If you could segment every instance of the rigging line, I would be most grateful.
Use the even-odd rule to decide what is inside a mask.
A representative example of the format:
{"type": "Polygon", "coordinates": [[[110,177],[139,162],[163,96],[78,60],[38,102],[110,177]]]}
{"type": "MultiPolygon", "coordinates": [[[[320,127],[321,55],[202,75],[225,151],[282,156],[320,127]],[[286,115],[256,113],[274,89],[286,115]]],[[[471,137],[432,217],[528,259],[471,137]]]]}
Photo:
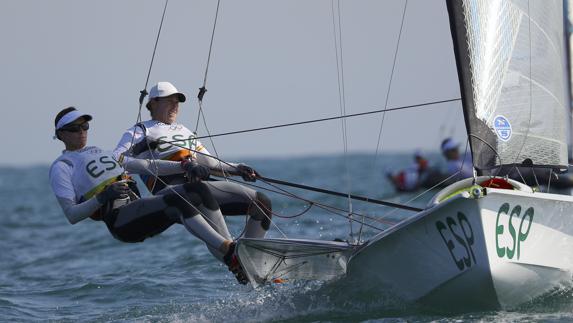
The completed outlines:
{"type": "MultiPolygon", "coordinates": [[[[217,160],[219,162],[221,174],[223,174],[223,178],[227,181],[229,176],[224,170],[223,163],[236,169],[236,166],[221,159],[218,154],[215,144],[211,136],[209,136],[212,145],[214,150],[215,156],[207,154],[179,145],[175,144],[171,142],[171,145],[176,146],[183,149],[217,160]]],[[[265,214],[265,210],[253,199],[249,195],[244,186],[239,186],[244,194],[257,209],[263,214],[265,214]]],[[[288,236],[270,219],[269,219],[273,225],[285,239],[288,236]]],[[[210,135],[210,131],[205,118],[205,114],[201,117],[203,118],[204,126],[208,134],[210,135]]],[[[241,236],[246,230],[246,225],[240,235],[241,236]]],[[[165,141],[158,140],[157,142],[160,143],[162,142],[165,143],[165,141]]],[[[245,219],[245,224],[248,221],[247,216],[245,219]]],[[[198,141],[197,137],[195,140],[198,141]]]]}
{"type": "MultiPolygon", "coordinates": [[[[346,210],[339,209],[333,206],[330,206],[313,201],[302,198],[296,195],[285,190],[279,188],[269,183],[265,183],[271,186],[283,191],[285,195],[289,195],[294,198],[297,198],[306,202],[311,203],[325,210],[335,214],[343,217],[348,218],[348,216],[339,214],[331,210],[333,209],[338,210],[342,212],[346,212],[346,210]]],[[[391,225],[396,223],[390,221],[385,221],[382,219],[376,218],[372,218],[373,221],[389,224],[391,225]]],[[[367,226],[375,229],[380,231],[384,230],[371,225],[367,225],[367,226]]],[[[286,236],[277,226],[277,230],[286,238],[286,236]]],[[[244,183],[242,184],[258,187],[258,186],[248,183],[244,183]]],[[[158,178],[163,184],[168,185],[160,178],[158,178]]],[[[341,196],[346,197],[346,195],[342,193],[337,193],[341,196]]],[[[369,201],[364,201],[373,203],[374,199],[369,199],[369,201]]],[[[228,180],[239,182],[231,178],[227,178],[228,180]]],[[[225,162],[226,161],[220,161],[231,166],[234,166],[230,164],[225,162]]],[[[192,150],[186,147],[180,147],[184,149],[192,150]]],[[[196,153],[206,155],[200,152],[196,151],[196,153]]],[[[216,159],[216,157],[210,156],[211,157],[216,159]]],[[[352,220],[357,222],[359,220],[352,220]]],[[[276,227],[275,223],[272,224],[276,227]]],[[[262,188],[268,190],[268,188],[262,188]]],[[[361,214],[355,213],[359,215],[361,214]]]]}
{"type": "MultiPolygon", "coordinates": [[[[257,176],[257,179],[278,184],[295,187],[331,195],[346,197],[347,194],[342,193],[319,188],[303,185],[266,177],[262,176],[257,176]]],[[[391,202],[379,200],[372,198],[365,197],[351,194],[351,198],[358,200],[375,204],[378,204],[417,212],[424,210],[419,208],[409,206],[391,202]]],[[[189,148],[181,145],[178,145],[173,142],[169,142],[161,140],[157,140],[156,143],[169,143],[174,146],[193,152],[213,158],[220,162],[230,166],[235,168],[235,166],[215,156],[209,155],[203,153],[189,148]]]]}
{"type": "Polygon", "coordinates": [[[139,109],[141,112],[141,107],[144,99],[147,94],[147,88],[154,61],[155,56],[163,24],[169,0],[166,0],[165,3],[158,31],[151,59],[150,65],[148,71],[144,88],[140,93],[139,104],[140,104],[139,109]]]}
{"type": "MultiPolygon", "coordinates": [[[[387,109],[391,87],[393,79],[399,48],[402,33],[404,24],[406,11],[408,2],[408,0],[406,0],[405,3],[402,15],[401,23],[400,27],[397,41],[395,51],[394,50],[393,63],[388,86],[385,99],[384,109],[387,109]]],[[[385,118],[386,111],[383,112],[378,137],[375,155],[374,162],[374,166],[376,169],[376,165],[380,147],[381,143],[383,126],[385,118]]]]}
{"type": "MultiPolygon", "coordinates": [[[[348,195],[344,193],[315,187],[276,179],[266,177],[262,176],[257,177],[264,182],[268,182],[283,185],[302,189],[331,195],[343,197],[347,197],[348,195]]],[[[350,194],[350,198],[370,203],[377,204],[406,210],[411,211],[419,212],[423,210],[423,209],[406,205],[376,199],[357,195],[350,194]]]]}
{"type": "MultiPolygon", "coordinates": [[[[480,141],[491,149],[494,154],[495,154],[499,161],[499,165],[500,165],[497,169],[497,173],[493,176],[497,177],[501,171],[503,163],[501,157],[495,148],[485,140],[482,138],[474,134],[470,133],[467,135],[472,138],[474,138],[480,141]]],[[[474,161],[473,156],[472,157],[472,164],[476,169],[474,161]]],[[[470,139],[469,137],[468,140],[470,139]]]]}
{"type": "MultiPolygon", "coordinates": [[[[408,0],[406,0],[402,14],[401,23],[400,27],[397,41],[393,57],[393,62],[390,77],[385,99],[384,107],[385,109],[388,107],[389,97],[391,90],[392,83],[395,70],[401,37],[405,20],[405,16],[407,9],[408,0]]],[[[374,161],[374,169],[378,168],[377,167],[377,162],[380,148],[382,140],[382,132],[385,119],[386,111],[382,115],[378,136],[375,154],[374,161]]]]}
{"type": "MultiPolygon", "coordinates": [[[[203,112],[202,117],[203,123],[206,131],[208,135],[209,140],[212,146],[216,157],[220,160],[219,155],[214,142],[213,140],[213,136],[211,136],[211,133],[207,124],[205,115],[203,112]]],[[[224,174],[225,174],[222,164],[221,165],[220,163],[221,167],[220,171],[224,174]]],[[[197,136],[195,139],[198,140],[197,136]]]]}
{"type": "MultiPolygon", "coordinates": [[[[336,0],[337,8],[336,13],[334,7],[334,0],[331,0],[331,7],[333,22],[333,32],[336,57],[337,78],[340,114],[341,116],[346,115],[346,105],[345,92],[344,73],[343,53],[342,38],[342,29],[340,0],[336,0]],[[338,34],[336,28],[337,26],[335,17],[338,17],[338,34]]],[[[348,143],[347,124],[345,118],[341,118],[342,137],[343,143],[344,159],[346,183],[348,191],[348,214],[351,219],[352,216],[352,201],[350,197],[351,191],[351,182],[348,164],[348,143]]],[[[352,221],[349,221],[350,229],[350,236],[353,237],[353,232],[352,221]]]]}
{"type": "MultiPolygon", "coordinates": [[[[274,212],[273,211],[273,215],[279,217],[277,218],[290,219],[298,217],[299,217],[307,213],[314,205],[314,203],[310,202],[311,203],[307,203],[307,208],[302,211],[296,214],[292,215],[280,215],[274,212]]],[[[279,193],[277,192],[277,194],[281,194],[279,193]]]]}
{"type": "Polygon", "coordinates": [[[539,183],[535,172],[535,168],[533,167],[531,167],[531,171],[533,174],[535,182],[537,187],[540,188],[540,184],[539,183]]]}
{"type": "MultiPolygon", "coordinates": [[[[532,62],[532,54],[531,31],[531,25],[532,21],[531,19],[530,4],[528,0],[527,7],[528,26],[529,46],[529,91],[530,89],[529,96],[529,117],[528,124],[524,138],[520,149],[513,162],[516,163],[519,156],[520,156],[523,149],[524,148],[528,138],[531,126],[532,116],[533,93],[532,62]]],[[[535,178],[535,173],[534,176],[535,178]]]]}
{"type": "MultiPolygon", "coordinates": [[[[156,53],[158,45],[167,8],[169,0],[165,0],[164,8],[162,14],[157,34],[151,58],[150,64],[148,70],[144,87],[140,92],[138,112],[135,124],[140,123],[142,119],[141,114],[142,107],[145,96],[148,94],[147,89],[156,53]]],[[[135,136],[136,129],[134,127],[134,132],[128,150],[131,150],[133,147],[135,136]]],[[[155,171],[158,172],[158,167],[154,162],[155,171]]],[[[145,133],[142,134],[145,136],[145,133]]]]}
{"type": "MultiPolygon", "coordinates": [[[[468,137],[466,141],[465,149],[464,150],[464,154],[462,158],[462,162],[459,169],[458,170],[459,173],[462,174],[462,171],[466,162],[467,152],[468,154],[469,142],[470,138],[468,137]]],[[[474,159],[472,157],[472,170],[474,181],[474,185],[477,179],[477,175],[475,169],[474,159]]]]}
{"type": "Polygon", "coordinates": [[[459,101],[462,99],[460,98],[456,98],[454,99],[450,99],[437,101],[418,104],[397,107],[395,108],[382,109],[339,116],[330,117],[296,122],[262,127],[249,129],[216,134],[208,136],[199,136],[195,139],[202,139],[210,137],[215,137],[239,134],[258,131],[274,129],[277,128],[294,126],[306,124],[322,122],[336,120],[342,118],[350,118],[385,112],[388,112],[406,109],[417,108],[425,106],[436,105],[452,102],[459,101]]]}
{"type": "MultiPolygon", "coordinates": [[[[204,218],[206,222],[208,222],[217,233],[218,234],[222,236],[217,229],[218,228],[217,224],[212,221],[209,217],[204,214],[194,205],[182,195],[174,189],[174,186],[167,183],[157,176],[150,171],[149,172],[150,174],[154,176],[158,180],[164,184],[166,188],[176,195],[180,198],[200,215],[204,218]]],[[[195,236],[204,242],[204,243],[208,245],[207,241],[205,241],[198,236],[197,235],[195,236]]],[[[182,223],[187,228],[189,228],[185,223],[183,220],[182,223]]],[[[210,246],[216,249],[218,249],[218,246],[210,246]]],[[[224,240],[225,239],[227,238],[223,236],[224,240]]]]}
{"type": "MultiPolygon", "coordinates": [[[[304,198],[268,182],[264,183],[272,187],[277,190],[272,190],[268,188],[253,184],[254,183],[244,183],[247,185],[267,190],[275,193],[280,194],[303,201],[310,204],[311,206],[314,205],[326,211],[338,216],[342,217],[351,221],[359,222],[360,221],[349,217],[347,211],[347,210],[315,201],[304,198]]],[[[357,213],[353,213],[365,217],[374,222],[380,223],[388,225],[393,225],[396,223],[392,221],[387,221],[377,218],[357,213]]],[[[381,232],[385,230],[369,224],[364,224],[369,227],[377,230],[381,232]]],[[[236,180],[230,178],[229,180],[236,181],[236,180]]]]}
{"type": "MultiPolygon", "coordinates": [[[[219,161],[220,169],[219,169],[226,181],[229,176],[224,170],[223,163],[236,168],[235,166],[231,164],[224,161],[220,158],[213,139],[210,135],[211,134],[208,126],[206,120],[205,114],[203,112],[202,117],[205,129],[209,135],[209,139],[213,148],[215,154],[214,158],[219,161]]],[[[241,190],[244,194],[257,209],[263,214],[265,214],[265,210],[263,210],[261,206],[249,195],[244,186],[240,186],[241,190]]],[[[276,229],[281,233],[284,238],[287,238],[286,234],[282,231],[280,229],[276,224],[271,221],[271,222],[276,229]]],[[[246,226],[245,226],[240,236],[246,231],[246,226]]],[[[245,217],[245,225],[247,222],[249,217],[245,217]]],[[[204,155],[208,155],[196,151],[194,152],[204,155]]],[[[212,154],[207,156],[213,158],[212,154]]]]}
{"type": "MultiPolygon", "coordinates": [[[[352,181],[348,164],[348,154],[349,138],[348,127],[346,118],[342,118],[343,133],[344,147],[344,156],[346,172],[347,181],[348,197],[348,213],[350,220],[354,219],[353,218],[353,208],[351,196],[352,188],[352,181]]],[[[343,111],[341,111],[341,115],[347,115],[346,103],[345,88],[344,65],[343,55],[342,34],[342,17],[340,3],[342,2],[339,0],[337,1],[338,9],[338,20],[340,57],[340,64],[341,78],[343,111]]],[[[352,222],[353,221],[349,221],[350,229],[350,237],[354,238],[353,237],[353,229],[352,222]]],[[[360,234],[357,241],[360,242],[360,234]]]]}
{"type": "Polygon", "coordinates": [[[551,167],[550,170],[548,183],[547,192],[548,193],[550,192],[550,188],[553,172],[552,174],[553,169],[551,167]]]}
{"type": "MultiPolygon", "coordinates": [[[[216,28],[219,14],[220,4],[220,0],[218,0],[216,10],[210,42],[207,60],[202,87],[199,90],[198,97],[197,95],[199,109],[195,129],[195,134],[197,133],[200,120],[201,118],[203,121],[203,123],[214,152],[216,158],[220,161],[219,155],[208,126],[206,120],[205,114],[203,110],[203,98],[205,93],[207,92],[206,85],[208,73],[213,46],[216,28]]],[[[249,197],[251,201],[257,208],[261,208],[253,199],[249,197]]],[[[226,175],[222,164],[220,163],[221,167],[220,170],[223,175],[226,175]]],[[[197,142],[199,138],[196,135],[195,140],[197,142]]],[[[245,190],[245,195],[248,196],[247,192],[245,190]]],[[[278,228],[277,229],[286,237],[278,228]]]]}
{"type": "Polygon", "coordinates": [[[523,183],[526,183],[524,184],[529,185],[524,178],[519,169],[519,166],[518,168],[515,164],[514,167],[519,175],[523,183]]]}
{"type": "MultiPolygon", "coordinates": [[[[318,202],[305,199],[285,190],[282,191],[286,192],[281,194],[287,195],[291,195],[291,197],[299,199],[308,203],[311,203],[319,208],[338,216],[346,219],[350,221],[358,222],[361,221],[352,218],[348,216],[347,210],[324,204],[318,202]]],[[[381,221],[377,218],[369,217],[372,222],[376,222],[391,225],[395,225],[395,222],[385,221],[381,221]]],[[[364,225],[373,229],[377,230],[381,232],[385,230],[369,224],[365,223],[364,225]]],[[[267,184],[278,189],[281,189],[271,184],[267,184]]],[[[361,215],[356,213],[354,214],[361,215]]]]}
{"type": "MultiPolygon", "coordinates": [[[[348,219],[348,216],[340,213],[347,213],[347,210],[338,207],[307,199],[274,185],[267,183],[267,184],[275,189],[272,189],[251,183],[244,183],[244,184],[278,194],[290,197],[291,198],[297,199],[307,203],[309,207],[301,213],[293,216],[284,216],[273,212],[273,215],[279,218],[294,218],[308,212],[313,205],[324,210],[343,217],[348,219]],[[340,212],[338,214],[336,211],[340,212]]],[[[374,217],[357,213],[353,213],[357,215],[363,216],[372,221],[389,225],[393,225],[397,223],[392,221],[386,221],[379,218],[374,217]]],[[[369,227],[382,231],[384,230],[382,229],[371,226],[369,227]]],[[[230,178],[231,181],[238,182],[237,180],[230,178]]]]}
{"type": "Polygon", "coordinates": [[[203,95],[207,92],[206,85],[208,73],[212,51],[214,40],[215,32],[219,14],[220,0],[218,0],[216,10],[210,42],[207,60],[205,70],[203,82],[202,86],[199,90],[198,97],[197,95],[199,106],[199,110],[196,123],[195,132],[197,132],[199,124],[200,117],[203,111],[202,106],[203,95]]]}
{"type": "MultiPolygon", "coordinates": [[[[201,118],[203,121],[203,123],[215,155],[219,161],[221,161],[215,144],[207,123],[204,111],[203,110],[203,97],[207,90],[206,85],[211,56],[212,56],[212,52],[215,34],[219,14],[220,4],[220,0],[218,0],[216,10],[211,37],[207,61],[204,75],[203,84],[199,91],[197,98],[199,107],[195,129],[195,135],[197,132],[200,120],[201,118]]],[[[223,175],[226,175],[222,164],[220,163],[221,167],[220,170],[223,175]]],[[[252,202],[260,208],[255,202],[255,201],[251,199],[251,203],[252,202]]],[[[199,139],[199,137],[195,137],[195,141],[199,139]]],[[[248,194],[244,193],[248,196],[248,194]]]]}
{"type": "MultiPolygon", "coordinates": [[[[243,189],[244,197],[249,199],[252,203],[252,205],[256,207],[271,223],[284,238],[287,238],[286,234],[273,222],[272,218],[266,215],[265,210],[260,206],[259,206],[257,202],[250,198],[248,193],[243,189]]],[[[245,218],[245,226],[242,231],[239,235],[239,237],[244,235],[243,234],[246,232],[248,221],[251,216],[247,214],[245,218]]],[[[241,183],[238,181],[226,176],[224,173],[222,176],[218,175],[212,175],[225,179],[225,181],[232,181],[236,183],[241,183]]],[[[233,192],[219,188],[209,185],[211,190],[215,189],[226,194],[230,194],[233,192]]],[[[284,216],[282,216],[276,213],[271,210],[271,214],[280,218],[284,216]]],[[[300,215],[306,213],[310,208],[310,206],[307,210],[303,211],[300,215]]],[[[242,183],[243,184],[249,184],[247,183],[242,183]]],[[[250,185],[253,186],[255,185],[250,185]]]]}
{"type": "MultiPolygon", "coordinates": [[[[278,194],[286,196],[300,200],[309,204],[310,206],[300,214],[293,216],[283,216],[273,212],[273,216],[274,215],[280,218],[293,218],[297,216],[301,215],[305,213],[314,205],[320,208],[335,214],[335,212],[331,210],[347,213],[347,210],[315,201],[304,198],[270,183],[265,183],[275,189],[272,189],[251,183],[243,183],[246,185],[269,191],[278,194]]],[[[384,223],[382,224],[393,225],[397,223],[394,221],[389,221],[378,218],[380,217],[375,217],[364,214],[354,213],[355,214],[366,218],[374,222],[384,223]]],[[[238,182],[240,181],[230,178],[228,179],[231,181],[238,182]]],[[[344,215],[336,213],[338,215],[343,216],[347,219],[347,215],[344,215]]],[[[383,231],[382,229],[376,228],[377,229],[383,231]]],[[[353,220],[357,222],[359,220],[353,220]]]]}
{"type": "MultiPolygon", "coordinates": [[[[219,14],[220,4],[220,0],[218,0],[215,15],[211,36],[208,54],[202,87],[199,89],[198,100],[199,109],[195,129],[195,136],[197,133],[200,119],[202,119],[206,131],[214,152],[218,159],[219,155],[207,124],[205,114],[203,111],[203,97],[207,90],[206,85],[211,56],[212,56],[212,52],[215,34],[219,14]]],[[[221,164],[221,171],[224,175],[224,170],[221,164]]],[[[195,138],[197,143],[198,137],[195,138]]]]}
{"type": "MultiPolygon", "coordinates": [[[[278,190],[277,191],[251,183],[241,183],[253,187],[255,187],[269,191],[287,196],[304,201],[311,206],[298,215],[289,217],[285,216],[281,216],[274,212],[272,214],[280,218],[293,218],[297,216],[301,216],[310,210],[310,208],[314,205],[326,211],[343,218],[358,222],[359,221],[348,217],[346,210],[314,201],[303,198],[293,193],[286,190],[282,189],[278,186],[267,183],[266,184],[278,190]],[[335,212],[337,211],[342,213],[335,212]]],[[[385,221],[380,221],[376,218],[370,217],[369,219],[373,222],[383,223],[394,226],[395,222],[385,221]]],[[[286,235],[282,232],[273,219],[270,219],[271,222],[276,229],[286,238],[286,235]]],[[[366,226],[381,232],[385,230],[372,225],[366,224],[366,226]]],[[[228,178],[229,181],[240,183],[239,181],[232,178],[228,178]]]]}

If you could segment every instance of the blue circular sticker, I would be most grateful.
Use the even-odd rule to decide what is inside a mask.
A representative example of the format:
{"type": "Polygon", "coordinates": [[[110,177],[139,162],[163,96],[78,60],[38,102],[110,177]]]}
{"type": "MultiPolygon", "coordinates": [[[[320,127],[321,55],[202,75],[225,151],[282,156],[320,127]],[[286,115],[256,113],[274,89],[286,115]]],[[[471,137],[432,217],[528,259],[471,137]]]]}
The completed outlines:
{"type": "Polygon", "coordinates": [[[494,123],[494,129],[497,135],[502,141],[506,141],[510,140],[512,134],[512,130],[511,125],[508,119],[501,115],[499,115],[494,118],[493,125],[494,123]]]}

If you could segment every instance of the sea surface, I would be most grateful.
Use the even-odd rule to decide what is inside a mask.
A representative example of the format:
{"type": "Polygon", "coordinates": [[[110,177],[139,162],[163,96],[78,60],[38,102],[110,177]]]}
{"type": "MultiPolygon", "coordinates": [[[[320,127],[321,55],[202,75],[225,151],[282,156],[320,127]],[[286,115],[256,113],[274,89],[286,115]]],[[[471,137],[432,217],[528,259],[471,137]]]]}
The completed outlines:
{"type": "MultiPolygon", "coordinates": [[[[341,289],[317,282],[276,284],[255,289],[238,284],[228,270],[210,255],[202,243],[177,224],[160,235],[136,244],[126,244],[113,239],[103,223],[86,220],[74,225],[68,223],[50,189],[48,179],[48,165],[22,168],[0,168],[0,322],[7,322],[248,322],[271,321],[294,322],[403,322],[421,321],[452,322],[471,321],[494,322],[569,322],[573,321],[573,296],[570,292],[511,311],[501,311],[447,314],[405,303],[388,296],[360,295],[359,291],[341,289]]],[[[376,159],[374,155],[363,154],[345,158],[341,156],[322,156],[282,159],[255,159],[246,161],[266,177],[338,191],[422,207],[436,191],[397,194],[386,180],[385,172],[398,169],[412,163],[410,155],[395,155],[376,159]]],[[[368,226],[361,227],[356,220],[351,228],[344,211],[331,212],[306,202],[310,200],[345,210],[349,208],[348,199],[282,186],[268,186],[258,180],[257,184],[281,193],[269,192],[277,215],[267,236],[320,239],[365,240],[396,222],[409,216],[411,212],[394,210],[378,205],[352,201],[353,212],[366,216],[368,226]]],[[[231,231],[235,236],[241,233],[245,217],[226,217],[231,231]]]]}

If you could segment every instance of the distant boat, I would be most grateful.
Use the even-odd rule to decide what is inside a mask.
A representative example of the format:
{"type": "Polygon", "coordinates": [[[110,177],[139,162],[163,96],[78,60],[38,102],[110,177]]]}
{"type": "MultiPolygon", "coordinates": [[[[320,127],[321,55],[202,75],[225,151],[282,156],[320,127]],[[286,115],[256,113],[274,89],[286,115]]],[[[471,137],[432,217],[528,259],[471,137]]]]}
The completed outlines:
{"type": "MultiPolygon", "coordinates": [[[[371,293],[391,292],[407,301],[419,302],[444,309],[506,309],[515,307],[561,289],[571,289],[573,270],[573,197],[569,196],[536,192],[529,186],[504,177],[480,176],[459,181],[438,192],[424,210],[358,245],[316,240],[270,239],[239,239],[238,244],[239,258],[250,280],[254,285],[280,280],[312,279],[325,280],[336,279],[351,283],[355,290],[371,293]]],[[[475,170],[482,172],[502,167],[528,166],[562,171],[568,169],[566,113],[570,103],[566,97],[565,52],[563,28],[563,4],[561,0],[447,0],[465,119],[475,170]]]]}
{"type": "Polygon", "coordinates": [[[415,163],[408,167],[397,172],[391,173],[387,173],[387,177],[397,192],[411,192],[423,189],[430,189],[443,188],[462,179],[473,177],[473,172],[471,156],[467,155],[460,155],[457,142],[450,138],[447,138],[442,142],[451,144],[449,148],[442,147],[442,153],[446,159],[445,167],[438,167],[429,163],[429,161],[418,152],[415,155],[415,163]]]}

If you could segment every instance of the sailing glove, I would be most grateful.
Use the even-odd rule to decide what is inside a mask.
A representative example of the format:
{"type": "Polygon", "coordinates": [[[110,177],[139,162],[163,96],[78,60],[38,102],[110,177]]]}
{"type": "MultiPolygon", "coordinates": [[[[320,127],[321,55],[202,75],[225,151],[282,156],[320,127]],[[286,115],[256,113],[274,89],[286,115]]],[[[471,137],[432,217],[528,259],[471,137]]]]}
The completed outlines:
{"type": "Polygon", "coordinates": [[[96,198],[100,204],[104,205],[107,203],[119,198],[127,198],[130,191],[129,187],[126,182],[119,181],[113,183],[109,185],[100,193],[96,197],[96,198]]]}
{"type": "Polygon", "coordinates": [[[238,173],[243,179],[244,180],[250,182],[255,182],[257,177],[260,176],[253,168],[245,164],[241,164],[236,165],[236,169],[238,173]]]}
{"type": "Polygon", "coordinates": [[[202,180],[207,180],[210,175],[210,171],[208,167],[199,164],[195,161],[191,160],[183,160],[181,163],[181,167],[185,170],[187,177],[190,182],[196,182],[202,180]]]}

